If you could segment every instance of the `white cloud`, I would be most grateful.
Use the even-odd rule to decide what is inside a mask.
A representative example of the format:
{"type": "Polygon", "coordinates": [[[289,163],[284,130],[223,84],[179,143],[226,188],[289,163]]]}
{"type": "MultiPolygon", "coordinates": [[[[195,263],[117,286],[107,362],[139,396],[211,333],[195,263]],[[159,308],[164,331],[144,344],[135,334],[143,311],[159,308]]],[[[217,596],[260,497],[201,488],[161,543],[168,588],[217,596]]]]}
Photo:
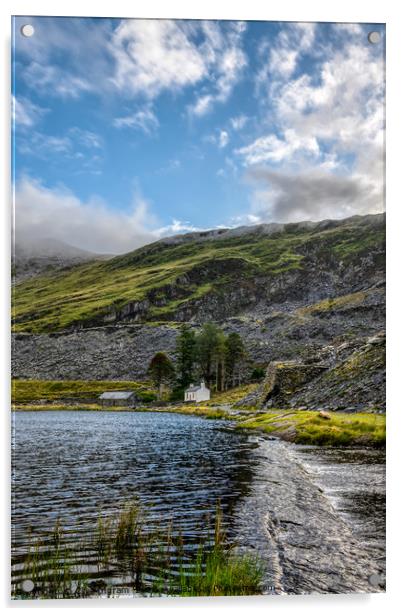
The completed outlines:
{"type": "Polygon", "coordinates": [[[202,116],[206,114],[212,107],[215,100],[212,95],[208,94],[209,95],[204,95],[200,96],[194,104],[190,108],[191,113],[196,116],[202,116]]]}
{"type": "Polygon", "coordinates": [[[41,119],[49,110],[34,104],[33,102],[26,98],[12,96],[12,114],[13,120],[17,129],[31,127],[38,123],[41,119]]]}
{"type": "Polygon", "coordinates": [[[196,101],[189,109],[190,114],[197,116],[202,116],[210,111],[215,103],[224,103],[230,96],[234,86],[239,80],[245,67],[247,66],[247,58],[241,47],[242,41],[242,36],[246,26],[243,22],[231,22],[226,33],[226,38],[223,44],[222,41],[215,51],[214,58],[214,62],[208,67],[211,74],[210,80],[212,84],[208,89],[199,95],[196,101]]]}
{"type": "MultiPolygon", "coordinates": [[[[96,20],[67,17],[30,17],[30,23],[34,26],[35,34],[32,38],[18,37],[18,53],[25,57],[20,70],[20,76],[32,90],[52,97],[69,98],[75,99],[87,92],[103,92],[112,68],[112,62],[107,47],[107,42],[110,38],[112,30],[112,22],[108,20],[96,20]],[[63,64],[58,63],[61,57],[63,64]]],[[[16,28],[25,23],[24,18],[16,17],[16,28]]]]}
{"type": "Polygon", "coordinates": [[[223,102],[227,100],[246,63],[245,55],[241,49],[241,39],[244,26],[236,22],[221,25],[217,22],[192,22],[168,20],[123,20],[113,34],[108,49],[115,62],[115,71],[110,81],[123,95],[142,96],[152,100],[165,90],[174,91],[203,83],[204,91],[199,94],[197,99],[190,109],[193,115],[203,115],[209,111],[216,102],[223,102]]]}
{"type": "Polygon", "coordinates": [[[124,253],[154,241],[164,236],[201,230],[188,222],[174,219],[171,224],[161,226],[157,218],[153,215],[149,204],[136,188],[131,207],[127,212],[110,208],[105,202],[95,196],[87,201],[81,200],[69,190],[63,187],[51,188],[46,187],[39,181],[25,176],[16,186],[15,195],[15,218],[16,242],[20,245],[26,244],[30,246],[40,245],[42,238],[50,238],[98,253],[124,253]]]}
{"type": "Polygon", "coordinates": [[[172,223],[166,226],[160,227],[154,230],[153,233],[156,238],[183,233],[191,232],[195,232],[205,230],[193,225],[187,221],[181,221],[177,219],[173,219],[172,223]]]}
{"type": "Polygon", "coordinates": [[[25,70],[23,75],[27,83],[37,91],[52,96],[58,96],[65,99],[70,98],[77,99],[83,93],[95,90],[95,86],[86,78],[73,74],[58,67],[51,65],[46,66],[32,61],[25,70]]]}
{"type": "Polygon", "coordinates": [[[351,44],[336,53],[322,64],[319,84],[314,83],[310,76],[304,75],[282,87],[276,99],[277,111],[282,123],[293,126],[299,134],[314,134],[317,138],[336,141],[344,150],[355,150],[374,142],[382,141],[383,125],[383,102],[384,82],[383,61],[381,57],[372,55],[366,46],[351,44]]]}
{"type": "Polygon", "coordinates": [[[196,46],[188,37],[184,26],[179,22],[167,20],[133,20],[123,20],[113,34],[109,49],[116,63],[116,70],[112,80],[118,89],[128,91],[136,95],[143,94],[151,99],[166,89],[177,89],[197,82],[206,75],[206,65],[196,46]]]}
{"type": "Polygon", "coordinates": [[[73,154],[73,145],[71,139],[67,136],[56,136],[44,134],[40,132],[35,131],[29,134],[29,138],[20,139],[17,143],[18,150],[22,153],[28,154],[42,158],[56,154],[71,155],[73,154]]]}
{"type": "Polygon", "coordinates": [[[296,68],[299,52],[296,50],[289,49],[285,47],[280,47],[276,48],[271,49],[269,67],[270,73],[277,73],[284,77],[290,77],[296,68]]]}
{"type": "Polygon", "coordinates": [[[159,126],[159,122],[153,111],[149,108],[145,108],[132,114],[117,118],[113,121],[113,125],[117,128],[131,128],[141,130],[146,134],[150,134],[157,130],[159,126]]]}
{"type": "Polygon", "coordinates": [[[221,130],[219,134],[219,138],[218,143],[219,147],[222,148],[226,147],[229,141],[229,136],[226,130],[221,130]]]}
{"type": "Polygon", "coordinates": [[[87,148],[103,149],[103,141],[100,135],[91,131],[77,127],[72,127],[68,132],[77,142],[79,144],[87,148]]]}
{"type": "Polygon", "coordinates": [[[152,220],[147,202],[137,194],[130,211],[126,213],[110,209],[104,202],[96,198],[83,202],[70,191],[64,188],[47,188],[37,181],[25,177],[16,187],[15,197],[16,241],[23,244],[26,237],[31,244],[44,238],[53,238],[91,251],[116,253],[128,251],[155,239],[149,227],[152,220]]]}
{"type": "Polygon", "coordinates": [[[363,33],[363,29],[360,24],[354,23],[337,23],[332,25],[332,29],[337,33],[346,35],[349,38],[351,35],[356,37],[361,37],[363,33]]]}
{"type": "Polygon", "coordinates": [[[278,163],[284,160],[289,160],[297,151],[302,151],[313,156],[318,156],[320,150],[317,142],[314,137],[305,136],[301,137],[292,129],[285,130],[283,139],[278,138],[274,133],[257,139],[249,145],[238,149],[235,152],[243,157],[247,165],[259,164],[263,162],[269,162],[278,163]]]}
{"type": "Polygon", "coordinates": [[[231,127],[232,125],[233,130],[238,131],[242,129],[247,123],[249,119],[246,115],[241,114],[239,115],[234,117],[230,119],[231,127]]]}
{"type": "Polygon", "coordinates": [[[262,66],[257,73],[256,79],[257,91],[263,90],[267,89],[273,80],[277,79],[284,80],[289,79],[295,71],[299,61],[302,55],[310,52],[313,46],[315,37],[316,24],[312,23],[296,23],[284,25],[275,39],[271,40],[264,40],[260,47],[260,54],[263,60],[262,66]]]}
{"type": "MultiPolygon", "coordinates": [[[[350,40],[345,34],[349,29],[337,25],[339,36],[346,36],[343,44],[335,48],[330,41],[317,62],[315,72],[304,74],[292,80],[276,77],[268,90],[269,121],[276,129],[235,151],[247,167],[266,165],[249,175],[254,181],[253,209],[257,208],[259,216],[268,220],[299,220],[303,218],[338,217],[357,213],[382,211],[384,207],[383,193],[384,179],[384,67],[382,51],[357,38],[361,28],[352,28],[350,40]]],[[[311,46],[312,35],[307,31],[304,45],[311,46]]]]}
{"type": "Polygon", "coordinates": [[[227,101],[247,62],[246,57],[241,48],[243,33],[246,27],[243,22],[231,22],[152,19],[99,20],[95,22],[80,18],[31,18],[36,33],[32,39],[19,41],[18,51],[27,58],[20,75],[29,87],[46,95],[64,98],[77,98],[86,93],[93,93],[100,96],[115,95],[127,99],[153,100],[164,92],[177,92],[185,88],[194,87],[200,88],[190,110],[193,115],[203,115],[211,110],[214,104],[227,101]],[[58,59],[63,56],[63,65],[58,59]]]}
{"type": "Polygon", "coordinates": [[[16,144],[19,152],[50,162],[54,165],[65,165],[67,162],[76,173],[85,173],[100,174],[100,166],[103,161],[103,140],[98,134],[78,127],[72,127],[66,133],[59,135],[50,135],[34,130],[22,135],[18,136],[16,144]]]}
{"type": "Polygon", "coordinates": [[[262,220],[257,214],[245,214],[237,216],[231,218],[230,223],[228,226],[230,228],[247,225],[247,226],[261,224],[262,220]]]}

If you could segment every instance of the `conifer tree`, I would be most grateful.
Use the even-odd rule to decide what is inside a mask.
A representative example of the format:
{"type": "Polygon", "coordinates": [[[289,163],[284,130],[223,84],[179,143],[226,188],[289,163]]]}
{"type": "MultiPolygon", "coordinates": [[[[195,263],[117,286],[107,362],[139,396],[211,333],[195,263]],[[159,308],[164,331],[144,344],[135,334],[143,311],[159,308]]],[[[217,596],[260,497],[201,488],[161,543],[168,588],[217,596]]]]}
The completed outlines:
{"type": "Polygon", "coordinates": [[[178,382],[181,388],[187,387],[194,380],[194,376],[196,363],[196,349],[197,345],[195,332],[187,325],[184,325],[181,330],[176,342],[176,352],[177,362],[178,382]]]}
{"type": "Polygon", "coordinates": [[[151,379],[158,391],[158,399],[161,400],[163,392],[163,386],[170,384],[175,375],[175,370],[173,364],[165,352],[157,352],[152,359],[148,368],[148,373],[151,379]]]}

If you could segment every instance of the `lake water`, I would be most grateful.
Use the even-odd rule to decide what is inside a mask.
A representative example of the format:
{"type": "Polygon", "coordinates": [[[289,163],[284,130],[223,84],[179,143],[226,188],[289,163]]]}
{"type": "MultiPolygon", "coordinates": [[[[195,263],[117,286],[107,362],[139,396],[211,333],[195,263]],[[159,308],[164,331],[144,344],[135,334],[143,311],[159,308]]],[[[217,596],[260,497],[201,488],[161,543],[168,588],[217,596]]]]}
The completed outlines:
{"type": "MultiPolygon", "coordinates": [[[[166,413],[100,412],[18,412],[13,417],[13,477],[12,534],[14,573],[16,581],[32,538],[46,538],[59,518],[67,533],[80,538],[95,526],[99,515],[107,517],[117,513],[127,501],[137,497],[146,511],[150,526],[153,520],[179,528],[189,546],[197,546],[213,524],[218,499],[221,505],[229,535],[242,549],[259,554],[266,564],[265,592],[381,592],[378,580],[367,582],[369,575],[381,575],[384,569],[384,461],[382,452],[344,452],[336,454],[325,448],[301,448],[233,429],[230,422],[166,413]],[[312,575],[309,560],[314,552],[321,569],[312,575]],[[335,532],[337,543],[331,540],[335,532]],[[360,470],[358,481],[355,468],[360,470]]],[[[89,555],[88,569],[93,580],[105,579],[106,573],[91,565],[89,555]]],[[[121,583],[119,572],[115,571],[105,580],[109,584],[121,583]]]]}

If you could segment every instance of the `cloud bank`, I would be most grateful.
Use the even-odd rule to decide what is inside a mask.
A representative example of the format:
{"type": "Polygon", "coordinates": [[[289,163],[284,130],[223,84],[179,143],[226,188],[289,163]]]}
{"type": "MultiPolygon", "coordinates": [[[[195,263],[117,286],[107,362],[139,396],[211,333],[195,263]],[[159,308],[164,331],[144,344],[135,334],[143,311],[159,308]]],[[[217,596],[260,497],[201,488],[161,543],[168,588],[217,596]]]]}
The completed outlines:
{"type": "Polygon", "coordinates": [[[306,219],[318,220],[325,217],[337,218],[360,213],[374,213],[384,211],[384,60],[381,49],[370,46],[361,27],[355,23],[351,29],[336,25],[332,26],[332,35],[339,44],[316,42],[314,29],[302,24],[280,32],[276,45],[268,54],[268,62],[256,78],[257,86],[265,85],[268,108],[274,129],[235,151],[246,169],[246,178],[254,185],[251,213],[261,221],[296,221],[306,219]],[[314,72],[307,73],[301,72],[292,79],[303,53],[314,53],[316,65],[314,72]]]}
{"type": "Polygon", "coordinates": [[[174,219],[171,224],[160,226],[158,219],[153,215],[148,202],[135,190],[132,204],[128,211],[124,212],[109,208],[106,203],[96,197],[84,202],[66,188],[48,188],[36,180],[26,177],[17,184],[15,191],[15,237],[16,245],[25,245],[37,248],[43,239],[51,238],[92,252],[118,254],[128,252],[162,237],[184,232],[200,230],[188,223],[174,219]]]}

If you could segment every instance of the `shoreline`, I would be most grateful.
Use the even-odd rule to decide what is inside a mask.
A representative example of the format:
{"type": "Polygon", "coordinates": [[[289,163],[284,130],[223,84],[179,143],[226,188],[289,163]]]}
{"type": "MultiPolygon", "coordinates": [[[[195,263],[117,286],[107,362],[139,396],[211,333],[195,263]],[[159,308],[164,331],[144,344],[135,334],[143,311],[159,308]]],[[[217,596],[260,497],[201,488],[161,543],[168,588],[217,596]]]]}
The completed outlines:
{"type": "Polygon", "coordinates": [[[250,430],[266,434],[281,440],[300,444],[315,445],[359,447],[385,448],[385,413],[366,412],[346,413],[329,411],[321,415],[319,411],[291,409],[271,409],[267,412],[263,410],[234,409],[229,405],[200,405],[194,406],[180,404],[163,406],[113,407],[106,408],[95,404],[65,404],[59,403],[41,404],[12,405],[12,412],[80,411],[95,412],[120,412],[173,413],[184,414],[212,419],[225,419],[234,422],[236,430],[250,430]]]}

